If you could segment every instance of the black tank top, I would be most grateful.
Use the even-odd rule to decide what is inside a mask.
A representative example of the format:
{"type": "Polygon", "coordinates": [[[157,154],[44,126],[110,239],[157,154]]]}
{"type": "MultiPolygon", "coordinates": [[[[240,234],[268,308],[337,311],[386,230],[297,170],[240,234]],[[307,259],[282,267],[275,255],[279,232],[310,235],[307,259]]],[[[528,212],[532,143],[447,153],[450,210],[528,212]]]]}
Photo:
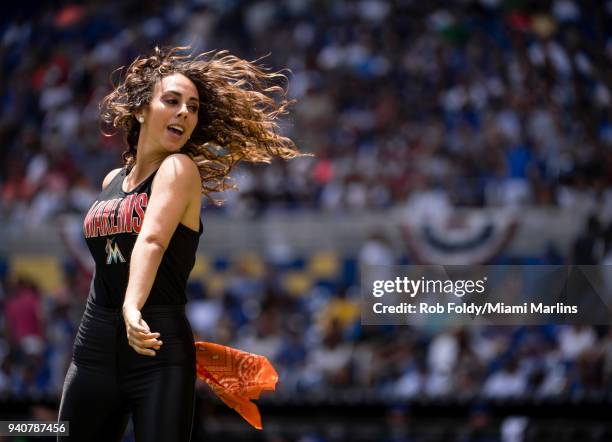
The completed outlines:
{"type": "MultiPolygon", "coordinates": [[[[152,182],[157,170],[130,192],[123,192],[122,187],[127,171],[125,166],[98,196],[90,208],[84,220],[84,236],[89,249],[95,261],[95,272],[90,288],[89,296],[94,303],[101,306],[115,308],[122,306],[127,286],[131,253],[142,224],[151,192],[152,182]]],[[[188,277],[195,263],[195,255],[203,228],[200,220],[198,233],[180,222],[178,225],[163,256],[147,301],[146,305],[186,304],[185,290],[188,277]]]]}

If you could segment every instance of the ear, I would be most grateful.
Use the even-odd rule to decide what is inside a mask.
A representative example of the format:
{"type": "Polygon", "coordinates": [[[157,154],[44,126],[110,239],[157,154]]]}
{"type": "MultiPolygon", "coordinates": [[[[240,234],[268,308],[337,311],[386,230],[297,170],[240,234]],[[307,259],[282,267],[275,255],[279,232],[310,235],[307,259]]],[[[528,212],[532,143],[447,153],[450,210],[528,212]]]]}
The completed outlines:
{"type": "Polygon", "coordinates": [[[145,112],[142,110],[139,111],[135,113],[135,117],[140,124],[143,124],[146,120],[146,112],[145,112]]]}

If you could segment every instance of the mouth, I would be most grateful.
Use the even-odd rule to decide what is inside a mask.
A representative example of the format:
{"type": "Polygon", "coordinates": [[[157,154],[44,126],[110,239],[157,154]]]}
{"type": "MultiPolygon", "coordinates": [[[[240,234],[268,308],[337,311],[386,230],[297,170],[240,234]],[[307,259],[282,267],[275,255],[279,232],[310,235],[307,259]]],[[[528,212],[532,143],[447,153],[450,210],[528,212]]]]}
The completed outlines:
{"type": "Polygon", "coordinates": [[[174,137],[180,138],[183,134],[185,129],[181,126],[177,125],[170,125],[166,127],[168,131],[174,137]]]}

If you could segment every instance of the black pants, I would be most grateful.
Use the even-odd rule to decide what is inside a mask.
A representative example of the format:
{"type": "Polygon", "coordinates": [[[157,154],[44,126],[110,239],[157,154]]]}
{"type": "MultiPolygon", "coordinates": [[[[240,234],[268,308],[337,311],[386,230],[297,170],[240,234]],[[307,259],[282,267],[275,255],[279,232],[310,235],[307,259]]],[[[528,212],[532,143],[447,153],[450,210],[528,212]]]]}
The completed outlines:
{"type": "Polygon", "coordinates": [[[191,440],[195,393],[195,349],[193,335],[183,306],[146,306],[140,311],[152,332],[159,332],[163,344],[154,357],[141,355],[128,345],[124,322],[120,310],[101,307],[88,300],[75,341],[73,357],[65,379],[58,420],[69,421],[69,436],[57,438],[62,441],[105,442],[121,441],[131,414],[137,442],[181,442],[191,440]]]}

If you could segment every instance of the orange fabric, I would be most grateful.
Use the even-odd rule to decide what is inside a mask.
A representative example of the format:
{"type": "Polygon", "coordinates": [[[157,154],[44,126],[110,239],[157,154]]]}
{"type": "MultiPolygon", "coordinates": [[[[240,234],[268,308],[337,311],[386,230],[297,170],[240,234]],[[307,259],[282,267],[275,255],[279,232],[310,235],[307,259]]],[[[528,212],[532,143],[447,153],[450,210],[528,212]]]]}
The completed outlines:
{"type": "Polygon", "coordinates": [[[248,422],[257,429],[262,429],[261,417],[257,407],[251,400],[258,399],[262,391],[267,390],[274,391],[278,380],[278,374],[266,357],[238,350],[230,347],[208,342],[196,341],[196,367],[198,377],[207,383],[208,385],[225,404],[234,409],[248,422]]]}

